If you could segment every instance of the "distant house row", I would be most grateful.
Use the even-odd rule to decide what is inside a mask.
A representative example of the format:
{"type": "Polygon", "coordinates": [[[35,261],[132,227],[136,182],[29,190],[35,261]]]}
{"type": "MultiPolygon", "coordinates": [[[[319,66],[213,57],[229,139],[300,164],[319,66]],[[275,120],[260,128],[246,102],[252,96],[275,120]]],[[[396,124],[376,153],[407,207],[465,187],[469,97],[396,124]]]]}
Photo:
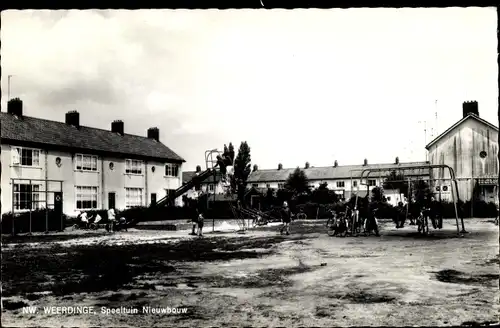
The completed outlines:
{"type": "MultiPolygon", "coordinates": [[[[498,173],[499,169],[498,154],[498,127],[480,118],[477,102],[464,102],[463,107],[463,118],[457,122],[429,143],[426,148],[429,152],[429,161],[400,163],[397,157],[393,163],[387,164],[369,164],[367,158],[361,165],[338,165],[337,160],[331,166],[313,167],[306,163],[302,168],[308,178],[311,187],[317,187],[321,184],[326,182],[329,189],[333,190],[342,197],[349,198],[359,189],[359,196],[365,196],[368,191],[383,184],[389,174],[394,170],[399,171],[412,180],[430,180],[432,189],[438,198],[445,200],[451,200],[451,193],[452,187],[448,171],[441,169],[429,169],[415,168],[432,164],[444,164],[450,166],[454,171],[458,180],[460,200],[470,200],[475,193],[481,200],[498,202],[498,173]],[[376,169],[382,167],[389,169],[386,171],[372,172],[366,182],[368,187],[361,185],[360,177],[362,169],[376,169]]],[[[279,163],[277,169],[259,169],[256,164],[247,181],[247,187],[263,191],[270,188],[276,190],[283,188],[288,177],[296,168],[285,168],[279,163]]],[[[224,193],[219,176],[207,178],[201,185],[201,191],[219,194],[224,193]]],[[[402,199],[399,193],[394,190],[386,190],[387,199],[395,205],[402,199]]],[[[196,172],[183,172],[183,182],[187,182],[196,172]]]]}

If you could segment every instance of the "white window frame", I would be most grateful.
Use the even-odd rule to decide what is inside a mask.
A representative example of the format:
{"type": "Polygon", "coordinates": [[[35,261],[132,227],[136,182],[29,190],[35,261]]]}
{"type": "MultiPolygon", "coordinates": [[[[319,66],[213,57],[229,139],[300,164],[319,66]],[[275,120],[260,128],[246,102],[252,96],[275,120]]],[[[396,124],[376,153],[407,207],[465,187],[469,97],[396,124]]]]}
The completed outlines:
{"type": "Polygon", "coordinates": [[[254,188],[258,188],[258,183],[253,183],[252,186],[254,188]]]}
{"type": "Polygon", "coordinates": [[[353,180],[353,187],[357,187],[358,185],[358,181],[357,180],[353,180]]]}
{"type": "Polygon", "coordinates": [[[94,210],[99,208],[99,186],[75,186],[75,210],[94,210]],[[91,201],[91,207],[87,208],[82,206],[80,209],[78,206],[78,201],[82,202],[86,201],[87,202],[91,201]],[[95,207],[92,206],[92,202],[95,202],[95,207]]]}
{"type": "Polygon", "coordinates": [[[208,188],[209,192],[214,192],[215,188],[214,183],[213,185],[212,183],[208,185],[208,188]]]}
{"type": "Polygon", "coordinates": [[[336,181],[336,187],[339,188],[345,188],[345,181],[336,181]]]}
{"type": "Polygon", "coordinates": [[[179,175],[179,170],[180,166],[177,164],[169,163],[165,165],[165,176],[168,177],[178,177],[179,175]]]}
{"type": "Polygon", "coordinates": [[[376,179],[368,179],[367,182],[368,186],[371,187],[375,187],[376,185],[376,179]]]}
{"type": "Polygon", "coordinates": [[[144,192],[143,188],[125,188],[125,207],[128,208],[135,207],[144,206],[144,192]],[[133,197],[137,197],[137,199],[130,199],[133,197]]]}
{"type": "Polygon", "coordinates": [[[25,147],[12,147],[12,165],[18,166],[29,167],[40,167],[40,156],[41,152],[40,149],[31,148],[25,147]],[[23,160],[23,156],[22,155],[23,151],[31,151],[31,158],[32,164],[30,165],[26,164],[22,164],[23,160]]]}
{"type": "Polygon", "coordinates": [[[142,175],[143,171],[144,161],[140,160],[130,159],[126,159],[125,162],[125,174],[130,175],[142,175]]]}
{"type": "MultiPolygon", "coordinates": [[[[29,183],[15,183],[13,186],[14,205],[13,212],[22,212],[29,211],[30,207],[25,208],[21,208],[21,194],[24,192],[21,192],[20,187],[21,185],[28,186],[30,185],[29,183]],[[18,190],[16,192],[16,185],[17,187],[18,190]]],[[[42,208],[40,205],[40,193],[41,193],[40,189],[41,185],[37,184],[31,184],[31,188],[32,188],[31,192],[31,210],[37,210],[42,208]]]]}
{"type": "Polygon", "coordinates": [[[271,187],[271,186],[268,182],[266,185],[266,188],[270,189],[271,187]]]}
{"type": "Polygon", "coordinates": [[[76,154],[75,157],[75,169],[76,171],[85,172],[98,172],[98,156],[94,155],[80,154],[76,154]]]}

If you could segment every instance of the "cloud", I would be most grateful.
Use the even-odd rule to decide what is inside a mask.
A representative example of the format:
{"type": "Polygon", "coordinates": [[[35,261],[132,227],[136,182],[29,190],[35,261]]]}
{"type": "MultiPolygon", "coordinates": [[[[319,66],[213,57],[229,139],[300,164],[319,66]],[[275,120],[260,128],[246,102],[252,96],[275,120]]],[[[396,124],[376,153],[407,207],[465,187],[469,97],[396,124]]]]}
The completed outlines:
{"type": "MultiPolygon", "coordinates": [[[[366,156],[372,162],[390,162],[399,154],[401,160],[422,160],[424,139],[417,122],[426,119],[433,123],[435,99],[439,99],[439,124],[442,130],[460,119],[462,100],[478,99],[482,117],[496,124],[498,85],[496,11],[486,8],[443,9],[279,10],[258,11],[252,10],[164,10],[2,11],[2,67],[4,75],[12,74],[11,95],[22,97],[28,115],[63,121],[66,110],[80,110],[83,124],[109,129],[112,119],[123,119],[126,132],[145,135],[148,127],[159,126],[161,140],[187,160],[186,168],[193,168],[202,161],[204,151],[232,141],[237,147],[242,140],[248,141],[252,149],[252,158],[261,168],[274,167],[280,162],[291,167],[310,161],[312,166],[329,165],[335,159],[344,164],[361,162],[366,156]]],[[[7,79],[3,78],[2,89],[7,89],[7,79]]]]}

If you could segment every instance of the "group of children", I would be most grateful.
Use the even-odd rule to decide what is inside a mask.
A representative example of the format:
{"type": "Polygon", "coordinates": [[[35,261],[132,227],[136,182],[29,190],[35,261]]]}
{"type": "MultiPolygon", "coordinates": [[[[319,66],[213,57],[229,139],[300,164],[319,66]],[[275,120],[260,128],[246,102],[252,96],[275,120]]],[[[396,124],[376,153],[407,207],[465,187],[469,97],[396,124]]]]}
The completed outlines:
{"type": "MultiPolygon", "coordinates": [[[[107,211],[108,221],[105,227],[108,232],[113,232],[116,230],[117,224],[127,232],[127,223],[125,218],[121,217],[117,223],[115,209],[111,208],[107,211]]],[[[97,229],[99,222],[103,219],[97,212],[95,216],[91,216],[89,219],[87,212],[83,211],[79,213],[78,217],[80,221],[83,226],[83,228],[87,229],[91,228],[92,223],[97,229]]]]}
{"type": "Polygon", "coordinates": [[[424,218],[430,219],[433,229],[442,229],[442,215],[441,204],[432,196],[418,203],[413,197],[410,204],[406,197],[403,201],[398,203],[397,210],[398,211],[396,219],[396,228],[403,228],[406,221],[407,217],[409,217],[410,221],[409,225],[424,224],[419,221],[426,219],[424,218]]]}

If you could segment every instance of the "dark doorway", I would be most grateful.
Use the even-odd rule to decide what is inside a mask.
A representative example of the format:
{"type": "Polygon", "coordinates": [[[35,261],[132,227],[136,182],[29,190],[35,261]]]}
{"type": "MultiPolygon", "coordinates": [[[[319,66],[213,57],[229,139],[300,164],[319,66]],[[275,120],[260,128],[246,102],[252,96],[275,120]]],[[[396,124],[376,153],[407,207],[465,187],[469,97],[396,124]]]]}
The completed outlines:
{"type": "Polygon", "coordinates": [[[115,194],[114,192],[110,192],[109,194],[108,192],[108,208],[113,208],[114,210],[115,206],[115,194]]]}
{"type": "Polygon", "coordinates": [[[151,205],[155,205],[157,201],[157,197],[156,193],[151,193],[151,205]]]}

